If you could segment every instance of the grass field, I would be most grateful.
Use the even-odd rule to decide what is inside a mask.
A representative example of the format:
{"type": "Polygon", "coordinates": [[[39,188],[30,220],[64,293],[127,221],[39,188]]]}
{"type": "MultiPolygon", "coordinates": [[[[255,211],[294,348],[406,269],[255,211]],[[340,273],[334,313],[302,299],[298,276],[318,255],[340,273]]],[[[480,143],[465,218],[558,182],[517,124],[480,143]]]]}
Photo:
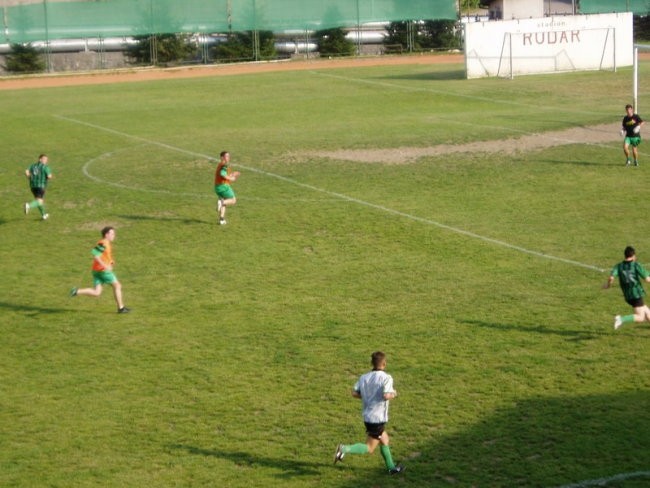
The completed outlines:
{"type": "Polygon", "coordinates": [[[0,487],[18,487],[521,487],[594,486],[589,479],[624,488],[646,487],[650,479],[650,328],[644,324],[613,331],[613,315],[629,311],[618,289],[602,291],[609,267],[622,258],[623,247],[633,243],[642,263],[650,264],[650,236],[647,229],[650,146],[641,146],[641,167],[626,170],[619,141],[591,145],[579,142],[515,155],[466,153],[420,159],[408,164],[361,163],[315,156],[319,151],[430,146],[496,140],[554,130],[620,121],[631,92],[631,70],[467,81],[459,65],[403,66],[321,70],[310,71],[1,92],[0,223],[0,487]],[[358,375],[368,370],[370,352],[384,349],[400,396],[391,403],[392,456],[408,467],[401,477],[386,476],[381,456],[347,456],[342,464],[331,465],[336,443],[364,441],[359,404],[349,393],[358,375]],[[118,316],[109,288],[100,299],[67,296],[71,286],[90,286],[90,252],[104,225],[116,226],[116,267],[131,314],[118,316]],[[228,211],[228,226],[216,226],[213,159],[225,148],[242,176],[235,186],[239,203],[228,211]],[[50,220],[21,212],[30,195],[22,172],[42,152],[48,153],[55,177],[46,193],[50,220]]]}

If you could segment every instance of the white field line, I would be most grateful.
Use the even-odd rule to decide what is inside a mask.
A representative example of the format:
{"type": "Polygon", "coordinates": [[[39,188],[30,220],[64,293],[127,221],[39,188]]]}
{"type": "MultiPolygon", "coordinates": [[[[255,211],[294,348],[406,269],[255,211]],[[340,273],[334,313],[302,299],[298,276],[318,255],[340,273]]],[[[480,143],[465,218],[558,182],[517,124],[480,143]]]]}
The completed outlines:
{"type": "MultiPolygon", "coordinates": [[[[214,198],[214,196],[207,193],[198,193],[151,189],[118,183],[103,179],[94,175],[90,171],[90,167],[100,160],[113,156],[120,152],[129,150],[135,147],[143,147],[151,143],[144,143],[138,146],[127,147],[107,152],[88,160],[82,167],[82,173],[88,178],[100,184],[133,191],[158,194],[164,194],[178,196],[197,198],[214,198]]],[[[298,202],[322,202],[326,200],[322,199],[311,199],[295,198],[291,201],[298,202]]],[[[247,196],[246,201],[266,201],[269,199],[256,197],[247,196]]],[[[208,156],[202,156],[205,158],[216,161],[216,159],[208,156]]],[[[332,198],[333,201],[339,199],[332,198]]]]}
{"type": "MultiPolygon", "coordinates": [[[[538,110],[548,110],[554,112],[560,108],[554,106],[546,105],[528,104],[510,100],[506,100],[466,94],[436,89],[428,87],[419,87],[407,86],[389,82],[343,76],[334,74],[316,71],[310,71],[311,74],[337,79],[347,82],[354,82],[364,84],[375,85],[393,89],[398,89],[403,91],[422,92],[432,93],[470,100],[486,102],[497,105],[511,105],[537,109],[538,110]]],[[[572,112],[578,114],[601,115],[603,112],[597,112],[576,110],[572,109],[572,112]]]]}
{"type": "MultiPolygon", "coordinates": [[[[350,196],[324,189],[256,168],[240,164],[236,164],[235,166],[303,188],[324,194],[401,217],[443,229],[452,232],[526,254],[600,272],[606,271],[596,266],[528,249],[502,241],[474,233],[466,230],[451,226],[432,220],[423,218],[383,206],[364,201],[350,196]]],[[[71,118],[59,115],[54,115],[56,118],[80,125],[163,148],[171,151],[215,161],[214,157],[151,140],[109,128],[71,118]]]]}
{"type": "Polygon", "coordinates": [[[591,480],[587,480],[571,484],[561,486],[556,488],[586,488],[595,486],[602,487],[607,486],[611,482],[622,481],[634,478],[650,477],[650,471],[643,471],[639,472],[635,472],[618,474],[610,477],[591,480]]]}
{"type": "MultiPolygon", "coordinates": [[[[497,99],[458,93],[425,87],[418,87],[406,86],[395,83],[373,80],[356,78],[315,71],[310,71],[310,73],[343,81],[378,86],[406,91],[432,93],[465,99],[492,103],[493,104],[510,105],[544,110],[557,111],[558,107],[547,105],[539,105],[523,103],[510,100],[497,99]]],[[[569,143],[579,143],[602,148],[620,150],[619,146],[615,146],[598,143],[586,143],[565,138],[549,137],[543,133],[539,133],[534,135],[544,138],[560,142],[569,143]]],[[[471,125],[478,127],[484,127],[528,135],[532,135],[531,133],[520,129],[504,126],[484,125],[473,122],[471,125]]],[[[466,126],[468,121],[460,120],[456,117],[446,117],[438,115],[434,118],[450,123],[460,124],[466,126]]],[[[571,111],[577,114],[598,115],[602,114],[600,112],[573,110],[571,111]]]]}
{"type": "Polygon", "coordinates": [[[91,174],[89,170],[90,166],[96,162],[106,157],[109,157],[117,153],[128,150],[133,148],[124,148],[105,153],[98,156],[87,161],[82,168],[83,174],[90,179],[104,185],[116,187],[118,188],[150,193],[167,194],[184,196],[199,197],[206,197],[206,194],[192,193],[187,193],[165,190],[145,189],[104,180],[91,174]]]}

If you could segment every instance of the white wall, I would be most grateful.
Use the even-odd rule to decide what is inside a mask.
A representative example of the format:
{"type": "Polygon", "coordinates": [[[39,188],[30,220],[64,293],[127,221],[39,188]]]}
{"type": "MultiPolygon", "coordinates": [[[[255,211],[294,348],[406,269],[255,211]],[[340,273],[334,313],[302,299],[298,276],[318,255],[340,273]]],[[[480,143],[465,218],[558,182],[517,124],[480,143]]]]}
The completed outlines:
{"type": "Polygon", "coordinates": [[[633,32],[632,13],[627,13],[550,17],[504,21],[494,21],[464,24],[466,71],[468,78],[517,75],[550,72],[607,69],[633,65],[633,32]]]}
{"type": "Polygon", "coordinates": [[[572,14],[577,0],[491,0],[488,7],[489,15],[490,19],[507,20],[533,18],[537,18],[550,15],[561,14],[561,15],[572,14]]]}
{"type": "Polygon", "coordinates": [[[544,16],[544,4],[543,0],[503,0],[503,19],[506,20],[516,19],[537,18],[544,16]]]}

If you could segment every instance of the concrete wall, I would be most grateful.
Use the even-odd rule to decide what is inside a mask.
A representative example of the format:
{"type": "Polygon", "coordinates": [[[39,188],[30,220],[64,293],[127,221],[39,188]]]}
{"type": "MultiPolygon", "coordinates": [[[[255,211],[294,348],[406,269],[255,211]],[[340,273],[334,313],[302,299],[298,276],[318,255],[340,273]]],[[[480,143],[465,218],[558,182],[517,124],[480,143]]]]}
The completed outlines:
{"type": "Polygon", "coordinates": [[[612,69],[633,65],[633,41],[632,14],[628,13],[546,17],[531,19],[492,21],[464,24],[466,71],[468,78],[496,76],[507,77],[526,74],[567,71],[612,69]]]}
{"type": "MultiPolygon", "coordinates": [[[[107,52],[103,53],[93,52],[79,52],[77,53],[51,53],[50,58],[53,72],[92,71],[94,70],[123,68],[129,66],[128,59],[122,52],[107,52]]],[[[6,55],[0,55],[0,75],[11,75],[4,68],[6,61],[6,55]]]]}
{"type": "Polygon", "coordinates": [[[503,19],[505,20],[514,19],[535,18],[544,17],[544,0],[503,0],[503,19]]]}
{"type": "Polygon", "coordinates": [[[573,9],[577,0],[493,0],[489,5],[488,10],[490,19],[497,20],[508,20],[517,19],[536,18],[553,15],[564,15],[573,14],[573,9]]]}

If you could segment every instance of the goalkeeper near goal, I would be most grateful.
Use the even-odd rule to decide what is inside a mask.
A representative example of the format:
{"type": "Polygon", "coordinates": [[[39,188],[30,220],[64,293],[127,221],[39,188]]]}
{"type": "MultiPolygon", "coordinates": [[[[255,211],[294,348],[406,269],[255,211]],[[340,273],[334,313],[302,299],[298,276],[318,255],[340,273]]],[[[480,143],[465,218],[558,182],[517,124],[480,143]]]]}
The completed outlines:
{"type": "Polygon", "coordinates": [[[630,166],[632,163],[630,156],[630,147],[631,145],[634,166],[638,166],[638,147],[641,142],[641,138],[640,131],[645,122],[642,119],[638,114],[634,113],[634,107],[628,103],[625,108],[626,110],[626,114],[623,119],[621,133],[624,137],[623,149],[626,157],[626,166],[630,166]]]}

